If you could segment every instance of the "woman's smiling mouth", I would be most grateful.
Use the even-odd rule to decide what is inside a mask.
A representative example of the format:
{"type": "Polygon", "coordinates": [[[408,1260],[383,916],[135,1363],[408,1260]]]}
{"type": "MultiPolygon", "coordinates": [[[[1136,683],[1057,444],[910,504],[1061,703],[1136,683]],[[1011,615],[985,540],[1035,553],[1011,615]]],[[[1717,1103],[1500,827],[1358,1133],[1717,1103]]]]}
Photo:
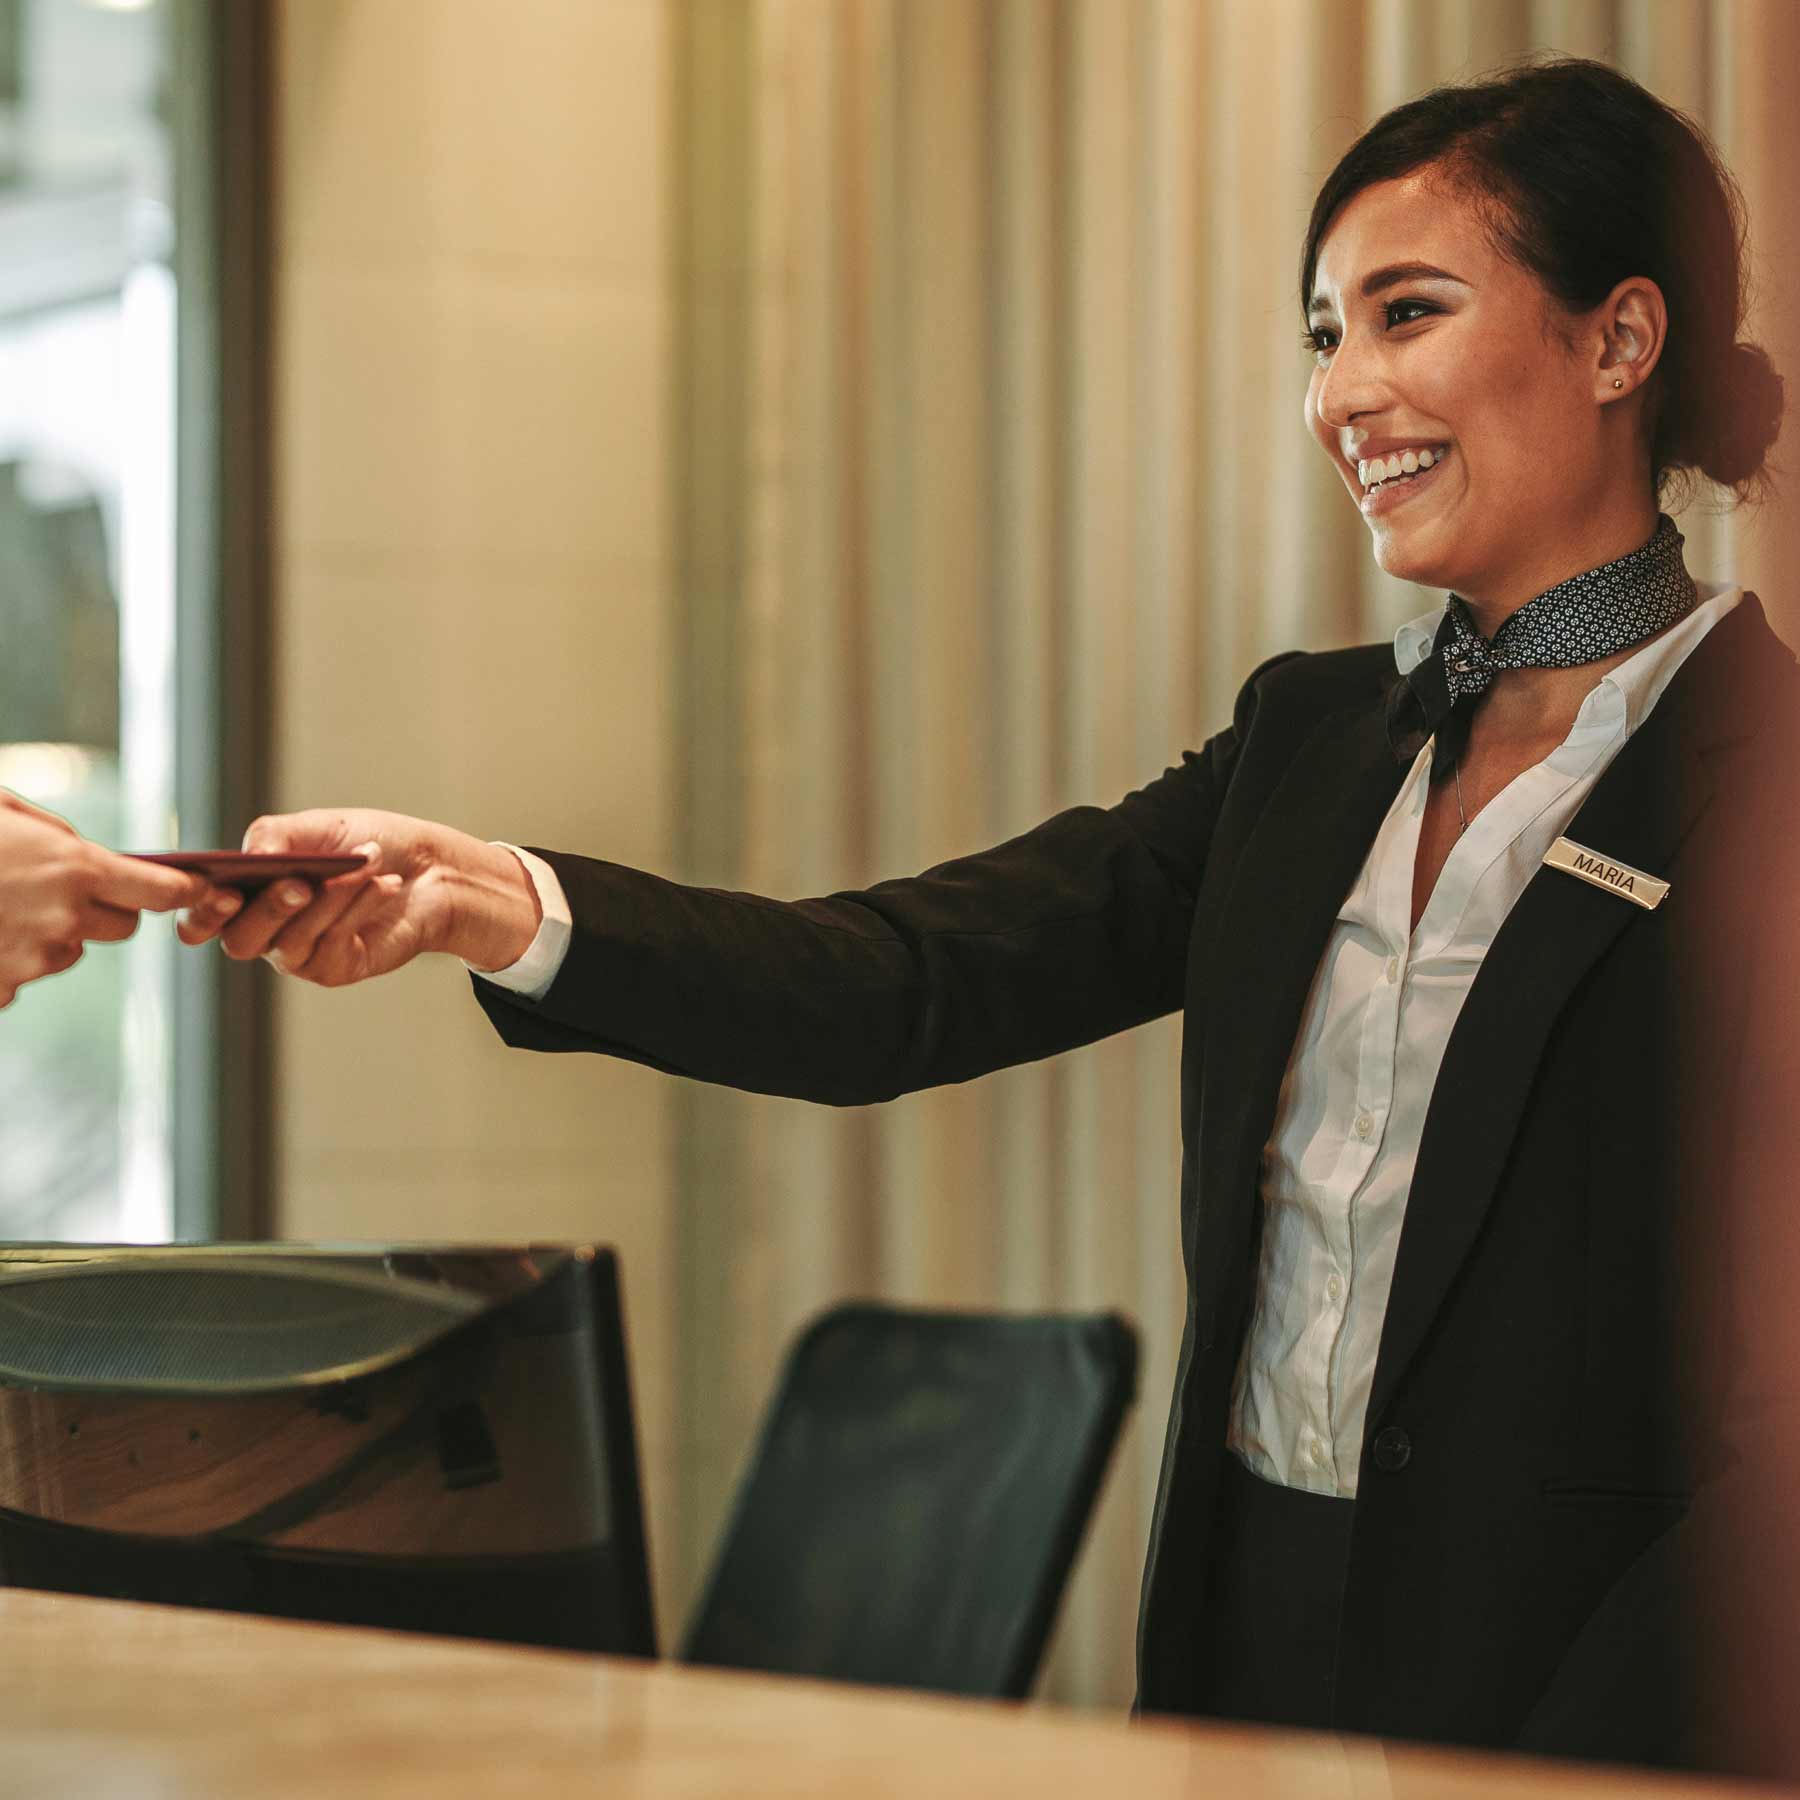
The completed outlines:
{"type": "Polygon", "coordinates": [[[1451,453],[1448,445],[1420,445],[1377,457],[1360,459],[1356,466],[1357,477],[1364,489],[1359,506],[1365,517],[1378,516],[1414,497],[1425,487],[1431,485],[1451,453]]]}

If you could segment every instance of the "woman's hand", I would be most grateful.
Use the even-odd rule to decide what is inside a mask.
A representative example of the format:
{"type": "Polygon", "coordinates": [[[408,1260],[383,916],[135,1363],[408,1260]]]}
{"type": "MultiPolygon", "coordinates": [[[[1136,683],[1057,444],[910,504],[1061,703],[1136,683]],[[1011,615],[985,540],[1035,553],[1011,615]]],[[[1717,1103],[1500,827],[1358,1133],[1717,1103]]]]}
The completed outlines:
{"type": "Polygon", "coordinates": [[[205,879],[112,852],[83,838],[63,820],[0,789],[0,1007],[8,1006],[24,983],[67,969],[80,959],[87,941],[122,941],[134,934],[142,910],[165,912],[210,901],[228,911],[233,898],[211,894],[205,879]]]}
{"type": "Polygon", "coordinates": [[[424,952],[443,952],[488,970],[506,967],[528,949],[541,921],[535,888],[516,855],[446,826],[383,811],[319,810],[259,819],[247,830],[245,850],[294,854],[360,853],[366,858],[363,868],[317,885],[289,878],[251,897],[234,919],[201,907],[180,922],[177,933],[189,945],[220,937],[225,954],[241,960],[262,956],[283,972],[325,987],[344,986],[394,971],[424,952]]]}

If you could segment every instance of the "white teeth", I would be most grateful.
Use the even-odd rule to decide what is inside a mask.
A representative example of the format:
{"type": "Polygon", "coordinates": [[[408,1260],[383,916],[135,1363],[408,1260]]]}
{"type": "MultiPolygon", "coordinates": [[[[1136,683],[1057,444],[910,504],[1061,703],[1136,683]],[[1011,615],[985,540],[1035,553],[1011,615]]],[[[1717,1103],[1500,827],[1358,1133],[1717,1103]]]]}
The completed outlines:
{"type": "Polygon", "coordinates": [[[1443,459],[1445,452],[1435,452],[1428,448],[1415,450],[1410,448],[1394,455],[1359,460],[1356,466],[1359,483],[1367,490],[1385,481],[1430,469],[1443,459]]]}

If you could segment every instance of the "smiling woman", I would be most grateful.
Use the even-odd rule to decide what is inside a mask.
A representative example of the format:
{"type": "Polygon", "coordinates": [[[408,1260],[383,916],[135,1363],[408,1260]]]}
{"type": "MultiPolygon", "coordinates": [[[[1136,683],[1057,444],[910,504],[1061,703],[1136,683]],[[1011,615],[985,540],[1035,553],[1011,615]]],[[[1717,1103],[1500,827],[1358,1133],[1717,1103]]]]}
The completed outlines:
{"type": "Polygon", "coordinates": [[[1692,470],[1745,496],[1764,482],[1764,457],[1780,426],[1783,386],[1760,349],[1736,342],[1744,307],[1742,209],[1734,185],[1699,129],[1626,78],[1598,64],[1564,61],[1484,84],[1438,90],[1388,114],[1349,151],[1318,193],[1302,254],[1301,298],[1317,368],[1306,395],[1307,424],[1360,501],[1383,569],[1459,593],[1489,628],[1568,571],[1608,561],[1648,540],[1657,501],[1692,470]],[[1437,475],[1400,484],[1407,453],[1430,450],[1414,464],[1437,475]],[[1445,451],[1459,450],[1453,480],[1444,480],[1445,451]]]}
{"type": "Polygon", "coordinates": [[[484,842],[445,826],[370,809],[297,813],[253,824],[251,849],[369,852],[362,876],[258,896],[230,924],[201,910],[182,932],[325,987],[378,977],[432,951],[464,959],[479,1002],[507,1043],[543,1052],[591,1051],[742,1090],[858,1107],[1042,1058],[1180,1011],[1184,1331],[1142,1590],[1138,1669],[1142,1708],[1635,1760],[1741,1762],[1687,1678],[1685,1596],[1704,1588],[1706,1519],[1736,1458],[1734,1370],[1697,1352],[1755,1327],[1694,1313],[1731,1284],[1723,1244],[1761,1252],[1743,1155],[1790,1170],[1782,1116],[1740,1078],[1790,1016],[1772,971],[1792,929],[1786,890],[1735,881],[1750,848],[1794,840],[1795,798],[1761,777],[1800,768],[1794,668],[1750,594],[1691,578],[1657,495],[1685,469],[1749,489],[1776,424],[1778,384],[1755,353],[1736,349],[1738,232],[1724,178],[1687,123],[1610,70],[1565,62],[1431,95],[1376,123],[1323,188],[1305,253],[1310,427],[1366,519],[1381,562],[1453,592],[1388,644],[1273,658],[1247,680],[1229,726],[1114,806],[1076,805],[995,848],[864,889],[791,902],[679,883],[598,858],[484,842]],[[1555,167],[1572,192],[1544,195],[1520,172],[1555,167]],[[1746,1229],[1718,1231],[1725,1193],[1746,1229]]]}

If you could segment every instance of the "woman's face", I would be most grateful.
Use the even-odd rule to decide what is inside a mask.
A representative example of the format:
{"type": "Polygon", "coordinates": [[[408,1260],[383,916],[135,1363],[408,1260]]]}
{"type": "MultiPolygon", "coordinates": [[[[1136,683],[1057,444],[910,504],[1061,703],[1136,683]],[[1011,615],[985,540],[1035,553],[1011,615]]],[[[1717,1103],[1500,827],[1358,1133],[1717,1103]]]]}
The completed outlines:
{"type": "Polygon", "coordinates": [[[1320,247],[1310,313],[1315,364],[1305,400],[1305,421],[1364,514],[1378,565],[1398,577],[1460,593],[1483,609],[1510,610],[1570,573],[1604,558],[1581,559],[1599,517],[1615,517],[1621,476],[1617,440],[1604,433],[1595,393],[1596,330],[1560,312],[1536,277],[1496,250],[1473,203],[1431,167],[1361,191],[1341,210],[1320,247]]]}

